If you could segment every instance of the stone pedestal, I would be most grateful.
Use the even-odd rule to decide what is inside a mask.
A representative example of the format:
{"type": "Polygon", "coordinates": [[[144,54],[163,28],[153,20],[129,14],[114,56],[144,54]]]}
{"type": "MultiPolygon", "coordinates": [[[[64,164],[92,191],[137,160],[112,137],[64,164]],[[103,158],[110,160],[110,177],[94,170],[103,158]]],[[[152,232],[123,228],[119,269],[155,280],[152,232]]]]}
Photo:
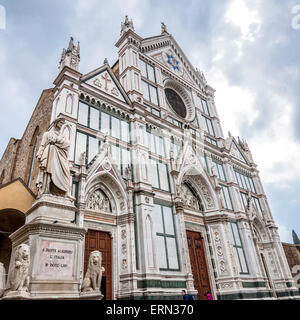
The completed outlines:
{"type": "MultiPolygon", "coordinates": [[[[15,248],[22,243],[29,245],[31,258],[29,270],[30,283],[29,288],[29,296],[19,293],[20,298],[41,299],[79,299],[81,282],[83,277],[83,254],[85,229],[81,228],[76,225],[76,208],[71,199],[48,195],[44,195],[34,203],[32,207],[26,214],[26,224],[19,229],[10,236],[13,246],[9,276],[10,276],[13,265],[15,248]]],[[[4,297],[6,299],[15,299],[16,296],[13,291],[7,291],[4,297]]],[[[8,278],[8,288],[10,282],[8,278]]]]}
{"type": "Polygon", "coordinates": [[[92,291],[88,292],[81,292],[80,295],[80,299],[83,300],[102,300],[104,296],[100,291],[92,291]]]}

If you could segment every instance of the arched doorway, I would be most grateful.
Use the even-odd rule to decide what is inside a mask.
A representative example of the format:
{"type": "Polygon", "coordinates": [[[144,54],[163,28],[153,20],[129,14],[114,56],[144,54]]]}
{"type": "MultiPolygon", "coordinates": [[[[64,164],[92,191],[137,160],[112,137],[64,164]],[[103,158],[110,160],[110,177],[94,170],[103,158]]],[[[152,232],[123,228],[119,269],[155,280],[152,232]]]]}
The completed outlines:
{"type": "Polygon", "coordinates": [[[189,254],[191,269],[193,276],[194,287],[198,292],[198,300],[206,300],[206,292],[212,292],[211,287],[211,279],[210,277],[211,273],[208,269],[209,265],[209,259],[207,247],[206,231],[204,225],[205,210],[214,206],[215,206],[214,197],[213,197],[209,187],[202,176],[198,174],[194,175],[185,175],[180,186],[179,191],[182,202],[184,214],[186,216],[188,222],[191,218],[195,221],[199,221],[199,225],[195,225],[195,222],[191,228],[190,224],[186,224],[186,234],[189,254]],[[200,217],[202,218],[202,222],[200,222],[200,217]]]}
{"type": "MultiPolygon", "coordinates": [[[[117,232],[118,224],[121,224],[121,220],[118,221],[117,216],[128,213],[128,201],[125,184],[122,179],[114,169],[110,162],[110,158],[105,158],[102,165],[94,164],[99,167],[95,173],[91,172],[86,184],[84,202],[85,202],[83,226],[87,228],[88,232],[85,236],[84,265],[84,271],[86,271],[89,254],[95,250],[102,252],[102,264],[105,269],[102,279],[101,287],[101,291],[104,295],[104,299],[109,300],[116,298],[118,289],[122,280],[117,280],[121,272],[127,273],[128,267],[128,263],[125,265],[123,261],[128,261],[124,255],[127,255],[128,250],[121,250],[120,255],[114,254],[117,250],[116,244],[117,238],[117,232]],[[117,268],[123,263],[121,270],[117,268]]],[[[128,221],[122,223],[121,237],[125,237],[127,242],[127,235],[128,221]]],[[[128,248],[127,244],[124,248],[128,248]]]]}
{"type": "Polygon", "coordinates": [[[12,247],[11,245],[11,241],[8,236],[17,230],[24,225],[25,221],[25,215],[21,212],[17,210],[11,209],[0,210],[0,262],[3,263],[5,269],[7,274],[8,270],[10,261],[12,247]]]}

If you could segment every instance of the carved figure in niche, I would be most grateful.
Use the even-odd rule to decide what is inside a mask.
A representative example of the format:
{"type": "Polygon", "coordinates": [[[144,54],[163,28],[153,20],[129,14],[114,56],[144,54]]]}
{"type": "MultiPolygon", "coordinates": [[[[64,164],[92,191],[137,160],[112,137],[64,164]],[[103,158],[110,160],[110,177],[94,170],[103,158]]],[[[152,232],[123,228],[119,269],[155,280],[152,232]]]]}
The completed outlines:
{"type": "Polygon", "coordinates": [[[212,165],[211,170],[211,175],[212,175],[215,188],[218,187],[219,183],[218,177],[217,174],[215,165],[212,165]]]}
{"type": "Polygon", "coordinates": [[[88,268],[83,281],[81,289],[82,292],[95,291],[99,291],[100,293],[100,289],[102,278],[102,274],[105,270],[105,269],[102,265],[102,253],[99,251],[94,251],[90,253],[88,268]]]}
{"type": "Polygon", "coordinates": [[[131,168],[129,164],[127,167],[126,165],[125,172],[125,179],[127,180],[131,180],[132,176],[131,168]]]}
{"type": "Polygon", "coordinates": [[[222,188],[218,188],[217,193],[221,206],[221,209],[224,209],[225,208],[225,204],[221,189],[222,188]]]}
{"type": "Polygon", "coordinates": [[[68,155],[70,144],[69,138],[64,134],[62,129],[65,122],[64,118],[59,118],[54,120],[48,131],[44,133],[40,147],[37,154],[37,158],[39,163],[39,171],[37,181],[36,183],[38,191],[38,198],[43,194],[52,194],[71,197],[70,192],[70,172],[68,155]]]}
{"type": "Polygon", "coordinates": [[[10,280],[11,291],[23,291],[28,292],[29,280],[28,272],[30,263],[30,249],[28,245],[24,244],[20,244],[16,249],[15,254],[15,260],[13,272],[12,272],[10,280]]]}
{"type": "Polygon", "coordinates": [[[188,207],[195,210],[200,210],[198,201],[197,199],[188,187],[184,184],[178,189],[179,196],[181,197],[181,198],[183,202],[184,206],[188,207]]]}
{"type": "Polygon", "coordinates": [[[110,202],[106,195],[99,189],[90,195],[90,196],[87,202],[87,208],[90,209],[97,211],[99,211],[109,213],[111,212],[110,202]]]}

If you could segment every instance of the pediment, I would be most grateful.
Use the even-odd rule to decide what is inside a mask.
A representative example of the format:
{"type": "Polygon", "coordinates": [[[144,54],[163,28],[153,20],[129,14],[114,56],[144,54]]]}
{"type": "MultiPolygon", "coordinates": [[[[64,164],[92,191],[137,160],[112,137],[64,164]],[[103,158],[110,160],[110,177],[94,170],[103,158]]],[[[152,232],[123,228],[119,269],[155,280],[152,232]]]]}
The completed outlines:
{"type": "Polygon", "coordinates": [[[170,34],[163,36],[151,37],[142,41],[142,52],[157,61],[167,69],[171,72],[183,79],[195,87],[199,87],[202,91],[207,84],[206,80],[202,72],[195,70],[193,66],[189,61],[175,40],[170,34]],[[197,85],[195,79],[199,80],[197,85]]]}
{"type": "Polygon", "coordinates": [[[231,143],[230,150],[230,155],[233,157],[246,164],[248,164],[247,158],[246,156],[238,145],[233,138],[231,143]]]}
{"type": "Polygon", "coordinates": [[[101,149],[100,153],[97,155],[95,160],[92,165],[88,168],[87,172],[88,178],[99,173],[103,173],[104,174],[106,173],[112,176],[121,184],[123,189],[126,190],[126,186],[123,178],[117,166],[112,157],[109,144],[106,141],[101,149]]]}
{"type": "Polygon", "coordinates": [[[89,73],[82,77],[82,82],[86,83],[94,88],[126,103],[130,103],[129,99],[126,94],[124,90],[119,82],[108,65],[104,65],[104,66],[97,69],[89,73]]]}
{"type": "Polygon", "coordinates": [[[169,47],[162,50],[158,52],[152,53],[151,52],[151,57],[159,62],[163,65],[170,71],[194,86],[198,86],[197,85],[190,75],[186,68],[183,64],[178,56],[174,51],[174,50],[169,47]]]}

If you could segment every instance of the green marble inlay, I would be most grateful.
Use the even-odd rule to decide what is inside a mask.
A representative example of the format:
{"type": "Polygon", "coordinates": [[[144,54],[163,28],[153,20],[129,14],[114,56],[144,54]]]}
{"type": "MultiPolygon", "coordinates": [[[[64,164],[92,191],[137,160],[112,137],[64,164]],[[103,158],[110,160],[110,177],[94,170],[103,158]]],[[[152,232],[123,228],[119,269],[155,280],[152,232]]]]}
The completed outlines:
{"type": "Polygon", "coordinates": [[[296,296],[300,296],[299,291],[298,291],[294,290],[296,291],[292,291],[278,292],[276,290],[276,293],[277,297],[281,298],[282,297],[292,296],[292,297],[296,296]]]}
{"type": "Polygon", "coordinates": [[[271,291],[266,291],[264,292],[256,292],[250,293],[242,292],[233,294],[223,295],[218,295],[218,300],[227,300],[246,299],[262,298],[267,297],[273,297],[273,295],[271,291]]]}
{"type": "Polygon", "coordinates": [[[246,288],[253,288],[266,287],[266,283],[264,282],[242,282],[243,287],[246,288]]]}
{"type": "Polygon", "coordinates": [[[142,288],[186,288],[186,282],[184,281],[170,281],[152,280],[141,280],[137,281],[137,286],[139,289],[142,288]]]}

